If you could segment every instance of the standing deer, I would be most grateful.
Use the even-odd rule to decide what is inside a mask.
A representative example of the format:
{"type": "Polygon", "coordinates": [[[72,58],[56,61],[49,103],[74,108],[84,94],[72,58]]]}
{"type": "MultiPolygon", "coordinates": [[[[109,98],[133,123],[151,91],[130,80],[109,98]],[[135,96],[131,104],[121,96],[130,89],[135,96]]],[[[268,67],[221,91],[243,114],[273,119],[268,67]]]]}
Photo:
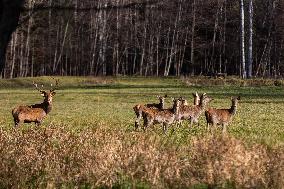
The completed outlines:
{"type": "Polygon", "coordinates": [[[180,104],[180,100],[178,99],[173,99],[173,107],[169,109],[165,109],[159,110],[161,109],[155,109],[147,108],[143,107],[142,115],[143,117],[144,123],[143,128],[144,130],[148,127],[154,124],[159,124],[160,122],[163,126],[163,130],[165,134],[168,126],[176,121],[176,117],[178,116],[179,112],[180,104]]]}
{"type": "MultiPolygon", "coordinates": [[[[181,102],[180,106],[182,110],[186,109],[191,106],[188,105],[188,101],[182,97],[179,98],[179,99],[181,102]]],[[[193,105],[195,106],[199,105],[200,101],[200,98],[197,92],[193,93],[192,94],[194,98],[193,105]]],[[[180,127],[181,123],[181,117],[182,117],[181,115],[179,119],[179,115],[177,118],[178,124],[180,127]]]]}
{"type": "Polygon", "coordinates": [[[39,89],[37,84],[33,82],[33,84],[35,87],[41,94],[44,98],[44,101],[41,103],[28,106],[26,105],[22,105],[17,107],[12,110],[12,115],[14,119],[15,127],[17,127],[21,125],[19,124],[25,123],[29,123],[34,122],[38,127],[42,122],[43,120],[46,116],[52,109],[52,99],[55,94],[55,89],[58,85],[58,80],[56,80],[56,84],[54,88],[46,91],[42,90],[39,89]]]}
{"type": "Polygon", "coordinates": [[[156,109],[160,109],[160,110],[164,109],[165,99],[166,97],[167,99],[167,95],[163,96],[157,96],[158,100],[159,98],[159,102],[158,104],[156,103],[146,104],[142,105],[144,104],[138,104],[133,107],[133,109],[136,115],[135,126],[136,130],[139,126],[139,121],[140,121],[142,117],[142,113],[143,109],[147,108],[156,109]]]}
{"type": "MultiPolygon", "coordinates": [[[[200,98],[197,92],[193,93],[192,94],[194,98],[193,105],[199,105],[200,101],[200,98]]],[[[188,106],[188,101],[184,98],[181,96],[182,97],[179,97],[180,102],[181,100],[181,106],[185,105],[188,106]]]]}
{"type": "Polygon", "coordinates": [[[193,93],[192,94],[194,98],[194,105],[199,105],[200,101],[200,98],[197,92],[193,93]]]}
{"type": "Polygon", "coordinates": [[[197,105],[190,106],[186,105],[181,106],[180,109],[179,114],[177,120],[190,120],[190,127],[191,125],[192,127],[193,123],[198,123],[198,120],[201,114],[205,111],[207,106],[209,102],[213,100],[213,99],[205,95],[207,94],[205,93],[201,95],[199,104],[197,105]]]}
{"type": "Polygon", "coordinates": [[[206,112],[205,110],[205,114],[207,122],[207,130],[209,130],[209,125],[211,124],[215,129],[217,124],[222,125],[223,129],[223,134],[224,132],[225,134],[227,125],[231,122],[233,117],[236,113],[238,104],[239,99],[240,101],[240,96],[236,97],[233,97],[231,98],[232,104],[230,109],[221,109],[209,108],[206,112]]]}

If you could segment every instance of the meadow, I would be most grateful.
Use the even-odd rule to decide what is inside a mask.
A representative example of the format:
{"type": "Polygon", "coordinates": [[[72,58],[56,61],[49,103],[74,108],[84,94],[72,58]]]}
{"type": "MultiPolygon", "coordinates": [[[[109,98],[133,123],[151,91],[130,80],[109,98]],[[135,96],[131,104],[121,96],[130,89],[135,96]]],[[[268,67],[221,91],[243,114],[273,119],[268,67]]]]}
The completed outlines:
{"type": "MultiPolygon", "coordinates": [[[[0,170],[0,188],[12,187],[17,188],[74,188],[191,188],[237,188],[242,187],[281,188],[284,184],[284,98],[283,81],[263,80],[251,80],[245,81],[233,78],[225,79],[187,78],[169,78],[113,77],[96,78],[88,77],[58,77],[60,84],[53,100],[53,110],[48,115],[41,126],[37,127],[33,124],[23,124],[19,129],[14,129],[11,110],[19,104],[32,104],[41,102],[42,98],[32,85],[32,80],[47,87],[54,81],[49,77],[39,77],[37,78],[22,78],[6,80],[0,80],[0,170]],[[214,99],[210,104],[211,107],[224,108],[229,108],[231,104],[230,97],[240,95],[241,99],[237,113],[228,129],[228,135],[222,136],[220,128],[212,134],[207,132],[205,116],[200,117],[199,124],[189,128],[188,122],[183,122],[181,126],[172,125],[165,136],[160,125],[149,128],[145,132],[140,129],[135,132],[134,127],[135,115],[132,108],[135,104],[142,103],[157,102],[156,96],[166,94],[170,97],[184,96],[189,102],[193,104],[192,92],[205,93],[214,99]]],[[[172,107],[171,98],[166,98],[166,107],[172,107]]]]}

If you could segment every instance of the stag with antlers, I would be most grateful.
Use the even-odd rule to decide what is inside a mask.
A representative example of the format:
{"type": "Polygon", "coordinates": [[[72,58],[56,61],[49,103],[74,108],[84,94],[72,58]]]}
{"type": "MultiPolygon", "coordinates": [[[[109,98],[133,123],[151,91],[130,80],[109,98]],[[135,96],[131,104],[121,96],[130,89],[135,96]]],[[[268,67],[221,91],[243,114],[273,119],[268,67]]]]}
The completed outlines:
{"type": "Polygon", "coordinates": [[[33,82],[33,84],[35,87],[41,94],[44,98],[43,102],[39,104],[29,105],[22,105],[17,107],[12,110],[12,115],[14,119],[15,127],[17,127],[21,125],[19,124],[26,123],[30,123],[34,122],[35,124],[39,126],[48,113],[51,111],[52,107],[52,99],[55,94],[55,90],[58,85],[59,80],[56,80],[56,84],[55,85],[52,89],[48,90],[43,90],[39,89],[38,84],[37,84],[33,82]]]}

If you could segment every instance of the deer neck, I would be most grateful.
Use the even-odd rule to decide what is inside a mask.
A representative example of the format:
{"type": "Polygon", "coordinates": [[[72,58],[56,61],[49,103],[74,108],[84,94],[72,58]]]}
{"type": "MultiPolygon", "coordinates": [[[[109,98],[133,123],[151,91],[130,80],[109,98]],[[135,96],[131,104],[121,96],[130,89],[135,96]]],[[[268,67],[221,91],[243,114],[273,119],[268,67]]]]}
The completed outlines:
{"type": "Polygon", "coordinates": [[[43,109],[46,113],[47,115],[52,109],[52,103],[47,102],[49,101],[45,101],[42,103],[42,107],[43,109]]]}
{"type": "Polygon", "coordinates": [[[197,105],[201,111],[205,110],[207,105],[208,104],[201,101],[199,104],[200,105],[197,105]]]}
{"type": "Polygon", "coordinates": [[[230,111],[231,114],[235,115],[237,110],[237,106],[236,105],[232,105],[230,111]]]}
{"type": "Polygon", "coordinates": [[[198,105],[199,103],[199,99],[195,98],[194,99],[194,105],[198,105]]]}
{"type": "Polygon", "coordinates": [[[174,114],[175,115],[179,114],[179,107],[175,105],[174,105],[172,109],[174,114]]]}
{"type": "Polygon", "coordinates": [[[164,109],[164,102],[163,101],[159,101],[161,102],[157,105],[159,105],[159,109],[164,109]]]}

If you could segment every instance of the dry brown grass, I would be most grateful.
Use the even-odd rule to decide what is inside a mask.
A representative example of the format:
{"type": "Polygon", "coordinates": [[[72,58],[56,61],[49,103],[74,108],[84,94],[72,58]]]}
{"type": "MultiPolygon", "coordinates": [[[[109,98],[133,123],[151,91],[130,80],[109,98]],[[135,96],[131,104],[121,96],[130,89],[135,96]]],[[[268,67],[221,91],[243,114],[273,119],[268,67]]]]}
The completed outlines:
{"type": "Polygon", "coordinates": [[[135,181],[143,182],[155,188],[172,188],[189,187],[201,183],[211,186],[224,186],[228,182],[232,187],[261,188],[281,188],[284,184],[284,149],[269,149],[262,145],[252,144],[248,146],[241,141],[231,137],[213,136],[209,135],[201,138],[193,138],[189,144],[178,146],[165,142],[164,136],[141,132],[132,132],[126,133],[122,131],[100,127],[85,129],[79,132],[73,132],[61,126],[54,125],[44,128],[33,128],[18,130],[0,130],[0,188],[50,188],[66,186],[72,187],[85,185],[92,187],[111,187],[120,183],[123,178],[127,178],[135,188],[135,181]]]}

